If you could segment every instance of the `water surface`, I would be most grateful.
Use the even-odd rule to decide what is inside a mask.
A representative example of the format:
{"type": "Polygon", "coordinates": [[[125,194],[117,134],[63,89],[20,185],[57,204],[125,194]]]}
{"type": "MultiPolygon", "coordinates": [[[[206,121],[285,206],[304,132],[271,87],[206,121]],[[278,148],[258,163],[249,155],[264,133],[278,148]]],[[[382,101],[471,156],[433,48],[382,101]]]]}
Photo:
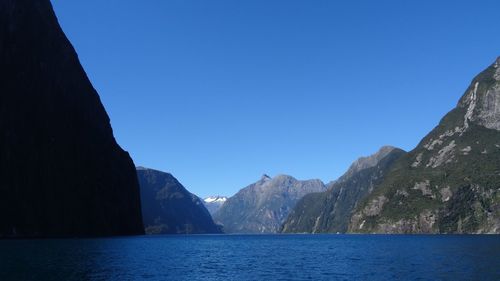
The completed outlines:
{"type": "Polygon", "coordinates": [[[301,235],[203,235],[199,236],[166,236],[95,239],[27,240],[0,240],[0,280],[178,280],[389,280],[500,280],[500,236],[419,236],[301,235]]]}

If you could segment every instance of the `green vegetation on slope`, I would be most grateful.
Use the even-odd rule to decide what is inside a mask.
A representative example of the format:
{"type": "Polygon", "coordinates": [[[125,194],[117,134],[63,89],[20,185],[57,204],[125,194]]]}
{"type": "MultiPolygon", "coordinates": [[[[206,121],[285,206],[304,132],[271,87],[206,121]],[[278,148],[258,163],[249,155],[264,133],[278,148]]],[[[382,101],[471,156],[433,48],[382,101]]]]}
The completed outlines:
{"type": "Polygon", "coordinates": [[[350,232],[369,233],[498,233],[500,224],[500,148],[499,113],[496,105],[500,99],[497,63],[476,77],[457,107],[443,118],[438,126],[411,152],[396,162],[392,170],[376,190],[361,202],[351,220],[350,232]]]}
{"type": "Polygon", "coordinates": [[[364,198],[373,191],[375,187],[380,183],[394,162],[406,153],[399,149],[394,149],[373,167],[363,169],[354,173],[347,173],[349,177],[343,177],[332,185],[327,191],[320,193],[316,193],[307,195],[298,202],[283,225],[282,230],[283,233],[344,233],[348,230],[349,221],[353,210],[360,200],[364,198]]]}

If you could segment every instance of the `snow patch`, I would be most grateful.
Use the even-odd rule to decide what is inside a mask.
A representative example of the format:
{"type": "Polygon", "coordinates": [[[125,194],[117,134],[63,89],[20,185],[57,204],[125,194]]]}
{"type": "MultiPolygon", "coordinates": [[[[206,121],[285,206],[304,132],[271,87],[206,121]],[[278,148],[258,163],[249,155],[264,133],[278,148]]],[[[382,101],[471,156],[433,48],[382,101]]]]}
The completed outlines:
{"type": "Polygon", "coordinates": [[[216,196],[214,197],[208,197],[204,199],[204,202],[209,203],[219,202],[222,203],[227,201],[227,198],[225,197],[220,196],[216,196]]]}

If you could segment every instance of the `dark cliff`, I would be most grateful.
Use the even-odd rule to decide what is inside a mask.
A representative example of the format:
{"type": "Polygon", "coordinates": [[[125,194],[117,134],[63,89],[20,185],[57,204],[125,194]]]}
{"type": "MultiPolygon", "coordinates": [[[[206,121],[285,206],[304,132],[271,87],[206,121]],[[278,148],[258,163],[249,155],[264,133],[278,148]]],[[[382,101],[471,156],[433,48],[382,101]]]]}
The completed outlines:
{"type": "Polygon", "coordinates": [[[190,192],[174,177],[171,174],[151,169],[141,168],[137,168],[138,177],[141,188],[141,199],[144,223],[147,234],[192,234],[221,233],[220,227],[214,223],[210,214],[203,204],[202,200],[190,192]]]}
{"type": "Polygon", "coordinates": [[[133,163],[127,152],[123,151],[115,141],[109,119],[96,91],[91,84],[78,60],[77,54],[60,27],[49,0],[0,0],[0,237],[90,236],[143,234],[138,183],[133,163]]]}

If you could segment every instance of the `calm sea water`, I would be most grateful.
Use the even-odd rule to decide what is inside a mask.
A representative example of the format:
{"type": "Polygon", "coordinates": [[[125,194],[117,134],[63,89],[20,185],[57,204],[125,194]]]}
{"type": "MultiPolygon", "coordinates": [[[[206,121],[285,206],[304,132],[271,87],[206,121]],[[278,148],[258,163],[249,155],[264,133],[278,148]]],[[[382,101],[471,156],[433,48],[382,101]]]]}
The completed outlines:
{"type": "Polygon", "coordinates": [[[171,280],[380,280],[500,280],[500,236],[383,236],[329,235],[264,235],[260,236],[238,235],[205,235],[201,236],[168,236],[97,239],[37,240],[0,240],[0,280],[171,280]]]}

